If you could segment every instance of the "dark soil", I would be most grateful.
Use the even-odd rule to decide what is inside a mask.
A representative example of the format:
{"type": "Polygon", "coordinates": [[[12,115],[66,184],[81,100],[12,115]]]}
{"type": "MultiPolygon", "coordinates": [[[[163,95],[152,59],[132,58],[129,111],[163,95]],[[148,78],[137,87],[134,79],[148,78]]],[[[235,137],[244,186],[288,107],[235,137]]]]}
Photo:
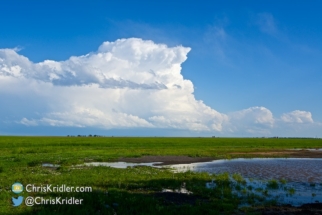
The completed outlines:
{"type": "Polygon", "coordinates": [[[160,164],[154,164],[157,165],[162,165],[181,164],[189,164],[199,162],[203,162],[212,161],[216,159],[209,157],[198,157],[178,156],[141,156],[143,157],[129,158],[119,158],[118,161],[122,162],[141,163],[160,162],[164,162],[160,164]]]}
{"type": "Polygon", "coordinates": [[[284,150],[280,151],[275,151],[259,152],[237,153],[239,152],[234,153],[230,153],[230,154],[235,155],[252,155],[253,157],[257,157],[255,156],[258,155],[258,157],[264,157],[262,156],[271,157],[280,157],[299,158],[322,158],[322,151],[320,150],[315,150],[317,151],[311,150],[284,150]]]}
{"type": "MultiPolygon", "coordinates": [[[[154,164],[156,165],[160,165],[183,164],[188,164],[200,162],[206,162],[216,160],[216,158],[206,157],[200,157],[178,156],[141,156],[143,157],[127,158],[120,158],[116,161],[123,162],[140,163],[161,162],[163,163],[159,164],[154,164]]],[[[314,151],[302,150],[283,150],[281,151],[274,151],[260,152],[238,153],[229,153],[232,155],[252,155],[252,157],[278,157],[301,158],[322,158],[322,151],[318,150],[314,151]]]]}

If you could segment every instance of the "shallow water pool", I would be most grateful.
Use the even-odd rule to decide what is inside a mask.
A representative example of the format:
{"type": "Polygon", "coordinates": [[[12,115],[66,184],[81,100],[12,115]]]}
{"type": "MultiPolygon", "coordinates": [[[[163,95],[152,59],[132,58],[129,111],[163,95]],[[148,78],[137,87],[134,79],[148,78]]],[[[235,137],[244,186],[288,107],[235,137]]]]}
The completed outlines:
{"type": "Polygon", "coordinates": [[[215,174],[227,172],[232,174],[234,173],[238,173],[247,178],[266,179],[285,179],[291,182],[299,182],[322,183],[322,159],[316,158],[254,158],[250,159],[238,158],[240,159],[222,160],[217,160],[209,162],[198,163],[188,164],[170,165],[168,166],[179,172],[190,170],[192,171],[201,172],[215,173],[215,174]]]}
{"type": "Polygon", "coordinates": [[[322,202],[322,159],[300,158],[263,158],[221,160],[217,160],[210,162],[174,165],[168,165],[176,172],[192,171],[199,172],[207,172],[213,174],[218,174],[227,172],[231,174],[240,174],[245,178],[246,184],[242,185],[243,186],[238,185],[239,189],[234,189],[234,192],[243,199],[247,199],[247,197],[251,195],[262,196],[266,199],[274,200],[278,203],[283,204],[290,204],[294,206],[299,206],[303,204],[310,203],[322,202]],[[275,189],[270,186],[270,183],[276,185],[275,189]]]}

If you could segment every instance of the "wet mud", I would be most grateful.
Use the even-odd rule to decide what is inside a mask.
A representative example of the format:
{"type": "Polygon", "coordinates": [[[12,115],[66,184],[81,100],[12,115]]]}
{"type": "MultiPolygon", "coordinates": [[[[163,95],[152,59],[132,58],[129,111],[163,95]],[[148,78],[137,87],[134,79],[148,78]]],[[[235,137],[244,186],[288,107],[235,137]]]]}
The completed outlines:
{"type": "MultiPolygon", "coordinates": [[[[193,163],[206,162],[215,160],[215,158],[209,157],[199,157],[179,156],[144,156],[138,157],[133,158],[129,157],[124,158],[120,158],[116,161],[121,162],[140,163],[163,162],[155,165],[160,165],[183,164],[189,164],[193,163]]],[[[299,158],[322,158],[322,149],[302,149],[300,150],[290,150],[274,151],[260,152],[238,153],[240,152],[231,153],[229,154],[237,157],[241,157],[249,155],[253,157],[276,157],[299,158]]]]}
{"type": "Polygon", "coordinates": [[[289,150],[275,151],[255,152],[250,152],[246,153],[238,152],[231,153],[229,154],[237,156],[239,155],[241,156],[246,155],[250,155],[253,157],[280,157],[299,158],[322,158],[322,150],[320,149],[302,149],[298,150],[289,150]]]}
{"type": "Polygon", "coordinates": [[[129,158],[119,158],[118,161],[121,162],[140,163],[141,163],[162,162],[163,163],[155,164],[155,166],[162,165],[181,164],[188,164],[202,162],[206,162],[214,160],[214,158],[208,157],[199,157],[179,156],[141,156],[143,157],[129,158]]]}

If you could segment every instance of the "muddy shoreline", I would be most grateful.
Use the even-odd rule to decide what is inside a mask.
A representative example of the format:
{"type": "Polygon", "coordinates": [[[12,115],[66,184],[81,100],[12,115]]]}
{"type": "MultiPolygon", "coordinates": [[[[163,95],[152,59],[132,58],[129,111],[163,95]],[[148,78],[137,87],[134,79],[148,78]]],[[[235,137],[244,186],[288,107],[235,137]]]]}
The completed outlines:
{"type": "Polygon", "coordinates": [[[200,162],[206,162],[215,160],[214,158],[208,157],[199,157],[179,156],[141,156],[143,157],[127,158],[120,158],[116,161],[122,162],[139,163],[140,163],[163,162],[159,164],[155,164],[155,166],[162,165],[182,164],[188,164],[200,162]]]}
{"type": "Polygon", "coordinates": [[[281,151],[276,151],[260,152],[238,153],[240,152],[229,153],[232,155],[250,155],[253,157],[259,156],[260,157],[264,157],[262,156],[269,157],[278,157],[297,158],[322,158],[322,151],[320,150],[283,150],[281,151]]]}
{"type": "MultiPolygon", "coordinates": [[[[202,162],[207,162],[215,160],[219,160],[217,158],[207,157],[199,157],[179,156],[144,156],[138,157],[133,158],[129,157],[124,158],[120,158],[116,161],[123,162],[140,163],[163,162],[160,164],[155,165],[163,165],[184,164],[188,164],[202,162]]],[[[240,153],[236,152],[228,154],[231,155],[235,158],[240,157],[248,157],[249,154],[252,158],[259,157],[264,158],[262,157],[271,158],[277,157],[294,158],[322,158],[322,150],[285,150],[281,151],[258,152],[240,153]]]]}

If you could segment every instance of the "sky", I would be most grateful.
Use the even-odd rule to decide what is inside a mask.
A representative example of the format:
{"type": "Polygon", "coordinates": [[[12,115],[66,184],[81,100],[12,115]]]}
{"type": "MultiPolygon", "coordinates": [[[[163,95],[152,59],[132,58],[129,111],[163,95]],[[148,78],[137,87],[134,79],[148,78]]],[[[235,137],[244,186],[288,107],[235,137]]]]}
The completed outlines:
{"type": "Polygon", "coordinates": [[[1,25],[0,33],[0,135],[85,135],[92,134],[122,136],[196,136],[245,137],[322,137],[322,27],[321,1],[295,1],[290,2],[270,1],[149,1],[145,0],[129,1],[100,0],[96,1],[13,1],[1,1],[0,14],[1,25]]]}

